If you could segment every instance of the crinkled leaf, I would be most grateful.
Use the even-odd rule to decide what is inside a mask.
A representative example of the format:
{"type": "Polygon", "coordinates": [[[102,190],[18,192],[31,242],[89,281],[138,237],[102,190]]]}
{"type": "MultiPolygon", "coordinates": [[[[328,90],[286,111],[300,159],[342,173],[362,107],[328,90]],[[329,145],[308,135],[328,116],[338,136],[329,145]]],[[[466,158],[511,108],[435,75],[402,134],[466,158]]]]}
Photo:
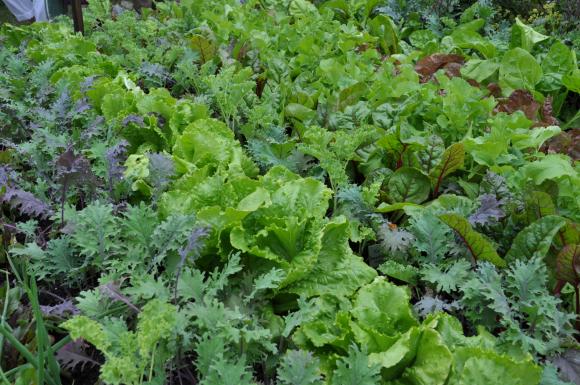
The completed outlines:
{"type": "Polygon", "coordinates": [[[380,367],[374,363],[374,365],[369,362],[368,354],[364,346],[361,350],[354,344],[350,346],[348,354],[346,357],[342,357],[338,362],[332,378],[332,385],[375,385],[380,382],[380,367]]]}
{"type": "Polygon", "coordinates": [[[502,202],[498,201],[495,195],[488,194],[484,194],[479,197],[480,202],[480,206],[476,212],[472,214],[469,218],[469,222],[473,225],[486,225],[503,218],[505,214],[501,207],[502,202]]]}
{"type": "Polygon", "coordinates": [[[424,57],[417,62],[415,66],[415,71],[421,75],[424,80],[429,79],[433,75],[440,69],[443,68],[451,63],[463,64],[464,60],[463,56],[455,54],[434,54],[424,57]]]}
{"type": "Polygon", "coordinates": [[[319,359],[313,356],[310,352],[299,350],[291,350],[286,352],[278,369],[277,379],[281,385],[322,385],[319,364],[320,366],[319,359]]]}
{"type": "Polygon", "coordinates": [[[575,384],[580,383],[580,351],[575,349],[569,349],[562,354],[553,359],[552,362],[559,370],[561,374],[561,378],[565,381],[569,381],[575,384]]]}
{"type": "Polygon", "coordinates": [[[349,233],[348,224],[343,218],[338,218],[326,225],[323,234],[321,248],[316,263],[306,276],[285,290],[308,297],[328,293],[338,296],[348,296],[376,276],[376,272],[363,261],[361,257],[354,255],[348,244],[349,233]]]}

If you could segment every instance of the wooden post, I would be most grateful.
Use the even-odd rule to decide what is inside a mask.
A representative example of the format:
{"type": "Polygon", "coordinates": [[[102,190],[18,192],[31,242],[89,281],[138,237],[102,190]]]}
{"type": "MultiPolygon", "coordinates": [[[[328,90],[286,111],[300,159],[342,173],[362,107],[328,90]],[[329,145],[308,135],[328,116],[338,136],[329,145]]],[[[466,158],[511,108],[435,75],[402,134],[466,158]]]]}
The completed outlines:
{"type": "Polygon", "coordinates": [[[72,0],[72,11],[73,15],[74,27],[75,32],[80,32],[84,35],[84,25],[82,11],[81,0],[72,0]]]}

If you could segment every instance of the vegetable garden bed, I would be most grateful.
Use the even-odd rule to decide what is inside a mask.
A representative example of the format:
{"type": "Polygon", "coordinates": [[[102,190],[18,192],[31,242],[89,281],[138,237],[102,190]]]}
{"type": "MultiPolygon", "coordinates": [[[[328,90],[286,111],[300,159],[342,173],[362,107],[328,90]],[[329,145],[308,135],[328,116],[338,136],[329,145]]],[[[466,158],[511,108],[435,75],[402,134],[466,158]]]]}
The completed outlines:
{"type": "Polygon", "coordinates": [[[441,385],[558,385],[580,382],[578,345],[579,197],[578,155],[580,75],[575,50],[557,38],[540,33],[518,19],[502,34],[491,30],[481,1],[468,8],[450,29],[429,29],[420,20],[396,20],[379,1],[234,0],[206,1],[159,2],[155,10],[127,11],[106,1],[91,1],[85,12],[85,36],[73,33],[70,19],[24,26],[0,26],[0,201],[1,205],[0,376],[7,383],[29,384],[94,383],[118,384],[441,385]]]}

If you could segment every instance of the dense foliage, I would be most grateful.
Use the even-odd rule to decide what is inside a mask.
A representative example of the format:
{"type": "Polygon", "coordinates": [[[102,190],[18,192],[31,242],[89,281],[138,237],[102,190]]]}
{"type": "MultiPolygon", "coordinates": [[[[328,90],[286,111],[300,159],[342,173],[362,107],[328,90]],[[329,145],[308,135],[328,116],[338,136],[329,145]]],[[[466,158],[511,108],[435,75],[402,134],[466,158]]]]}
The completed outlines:
{"type": "Polygon", "coordinates": [[[2,273],[0,335],[0,378],[9,383],[58,385],[81,377],[85,383],[131,384],[426,385],[561,385],[580,381],[580,356],[577,343],[580,261],[578,148],[580,81],[575,42],[567,44],[554,33],[566,33],[565,23],[535,29],[518,17],[509,28],[497,24],[495,9],[483,0],[437,21],[404,2],[369,0],[234,0],[162,2],[137,14],[102,1],[91,1],[86,11],[87,36],[73,35],[69,19],[20,27],[5,24],[0,29],[0,180],[2,273]]]}

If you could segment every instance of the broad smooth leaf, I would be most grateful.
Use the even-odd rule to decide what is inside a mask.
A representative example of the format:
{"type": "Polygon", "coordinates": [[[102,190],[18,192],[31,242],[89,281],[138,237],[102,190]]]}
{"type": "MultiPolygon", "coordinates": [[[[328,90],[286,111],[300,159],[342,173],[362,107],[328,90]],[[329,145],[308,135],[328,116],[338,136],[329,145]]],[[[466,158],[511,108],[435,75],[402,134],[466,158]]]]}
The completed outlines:
{"type": "Polygon", "coordinates": [[[435,182],[434,195],[437,196],[442,182],[445,177],[451,173],[463,167],[465,156],[465,149],[463,143],[454,143],[445,150],[438,165],[431,172],[430,176],[435,182]]]}
{"type": "Polygon", "coordinates": [[[390,178],[388,182],[388,194],[391,200],[395,203],[409,202],[418,204],[423,202],[428,198],[430,191],[430,179],[416,168],[405,167],[397,170],[390,178]]]}
{"type": "Polygon", "coordinates": [[[456,214],[443,214],[438,216],[441,220],[455,231],[459,236],[467,247],[475,262],[482,260],[488,261],[499,267],[506,267],[506,263],[497,253],[495,249],[489,241],[484,238],[481,234],[475,231],[469,223],[468,220],[456,214]]]}
{"type": "Polygon", "coordinates": [[[570,158],[566,156],[558,154],[550,154],[541,159],[531,163],[526,164],[521,170],[522,174],[527,178],[531,179],[536,185],[540,185],[546,180],[555,179],[566,176],[573,177],[577,177],[577,171],[572,167],[570,158]]]}
{"type": "Polygon", "coordinates": [[[489,78],[496,73],[500,66],[496,60],[492,60],[470,59],[461,70],[461,74],[465,77],[469,79],[473,79],[480,83],[489,78]]]}
{"type": "Polygon", "coordinates": [[[544,258],[550,247],[553,238],[556,234],[567,222],[564,218],[555,215],[551,215],[542,218],[531,224],[520,232],[513,241],[512,246],[504,258],[508,261],[513,261],[517,259],[523,259],[525,260],[538,257],[544,258]]]}
{"type": "Polygon", "coordinates": [[[533,191],[525,195],[525,207],[527,219],[529,224],[533,223],[537,220],[549,215],[555,215],[556,211],[554,203],[550,195],[544,192],[540,191],[533,191]]]}
{"type": "Polygon", "coordinates": [[[574,92],[576,93],[580,93],[580,69],[576,68],[563,76],[562,78],[562,82],[569,90],[574,92]]]}
{"type": "Polygon", "coordinates": [[[526,89],[532,91],[535,89],[535,85],[539,82],[542,77],[542,69],[533,56],[528,52],[521,48],[515,48],[505,53],[500,65],[499,72],[499,83],[504,93],[508,96],[513,90],[520,89],[526,89]]]}
{"type": "Polygon", "coordinates": [[[539,33],[529,26],[523,23],[520,19],[516,17],[516,21],[511,30],[511,35],[510,48],[520,47],[530,52],[535,44],[543,41],[548,39],[549,37],[545,35],[539,33]]]}
{"type": "Polygon", "coordinates": [[[560,280],[566,281],[575,286],[579,284],[580,262],[580,245],[566,245],[556,257],[556,277],[560,280]]]}

